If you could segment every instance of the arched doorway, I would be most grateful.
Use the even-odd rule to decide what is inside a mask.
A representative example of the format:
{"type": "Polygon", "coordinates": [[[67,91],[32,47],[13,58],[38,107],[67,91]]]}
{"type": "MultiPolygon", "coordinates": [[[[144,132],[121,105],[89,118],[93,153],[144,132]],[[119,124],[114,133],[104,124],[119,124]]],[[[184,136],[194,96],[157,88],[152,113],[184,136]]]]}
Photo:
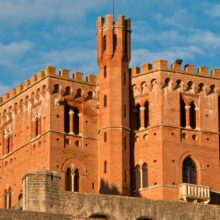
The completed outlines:
{"type": "Polygon", "coordinates": [[[183,183],[197,184],[197,170],[195,162],[192,160],[190,156],[188,156],[188,158],[187,156],[183,162],[182,173],[182,179],[183,183]]]}

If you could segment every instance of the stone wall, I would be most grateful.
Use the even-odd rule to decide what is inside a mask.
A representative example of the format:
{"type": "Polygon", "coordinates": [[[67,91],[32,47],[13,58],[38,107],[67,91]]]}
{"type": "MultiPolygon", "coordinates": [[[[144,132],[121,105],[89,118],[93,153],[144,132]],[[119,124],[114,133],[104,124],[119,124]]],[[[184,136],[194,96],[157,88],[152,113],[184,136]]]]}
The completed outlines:
{"type": "Polygon", "coordinates": [[[8,210],[0,209],[0,220],[37,220],[74,220],[77,218],[74,218],[70,215],[64,215],[58,214],[46,213],[32,212],[26,211],[8,210]]]}

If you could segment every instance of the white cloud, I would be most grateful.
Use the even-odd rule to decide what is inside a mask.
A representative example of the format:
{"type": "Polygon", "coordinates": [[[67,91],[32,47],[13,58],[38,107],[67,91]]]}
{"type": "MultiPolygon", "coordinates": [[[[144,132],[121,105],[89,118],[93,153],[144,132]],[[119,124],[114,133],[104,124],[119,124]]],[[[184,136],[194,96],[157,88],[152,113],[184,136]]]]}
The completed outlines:
{"type": "Polygon", "coordinates": [[[207,3],[204,5],[205,9],[205,14],[209,15],[211,17],[220,18],[220,12],[219,14],[220,10],[220,4],[215,4],[207,3]]]}

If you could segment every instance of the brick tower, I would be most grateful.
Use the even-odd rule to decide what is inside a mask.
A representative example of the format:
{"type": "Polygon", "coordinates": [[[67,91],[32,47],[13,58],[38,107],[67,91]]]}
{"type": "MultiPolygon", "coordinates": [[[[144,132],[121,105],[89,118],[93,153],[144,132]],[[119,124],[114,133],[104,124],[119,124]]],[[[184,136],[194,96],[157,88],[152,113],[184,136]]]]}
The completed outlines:
{"type": "Polygon", "coordinates": [[[129,161],[130,153],[129,144],[130,146],[129,111],[129,87],[130,83],[129,74],[129,64],[131,55],[131,41],[130,20],[120,15],[115,23],[112,15],[107,15],[105,20],[100,17],[97,22],[97,58],[99,69],[99,111],[99,168],[100,192],[117,194],[130,195],[130,166],[129,161]]]}

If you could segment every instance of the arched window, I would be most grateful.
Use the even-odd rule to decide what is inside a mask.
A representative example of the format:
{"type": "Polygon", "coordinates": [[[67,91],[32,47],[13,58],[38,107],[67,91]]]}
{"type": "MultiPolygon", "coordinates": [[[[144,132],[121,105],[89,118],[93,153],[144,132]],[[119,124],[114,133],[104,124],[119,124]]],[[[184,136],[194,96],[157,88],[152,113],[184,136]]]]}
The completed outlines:
{"type": "Polygon", "coordinates": [[[148,167],[146,163],[144,163],[142,167],[142,182],[143,188],[149,187],[148,186],[148,167]]]}
{"type": "Polygon", "coordinates": [[[141,185],[141,178],[140,171],[140,167],[138,164],[135,168],[135,189],[138,190],[140,189],[141,185]]]}
{"type": "Polygon", "coordinates": [[[76,169],[74,173],[74,192],[79,192],[79,188],[80,178],[78,169],[76,169]]]}
{"type": "Polygon", "coordinates": [[[140,105],[138,104],[136,105],[135,114],[136,126],[136,130],[139,130],[140,126],[140,105]]]}
{"type": "Polygon", "coordinates": [[[70,95],[71,91],[71,89],[68,85],[65,89],[64,96],[70,95]]]}
{"type": "Polygon", "coordinates": [[[188,157],[183,161],[182,174],[183,183],[197,184],[197,170],[196,165],[192,159],[190,158],[192,157],[188,157]]]}
{"type": "Polygon", "coordinates": [[[117,37],[115,33],[113,36],[113,50],[115,51],[117,47],[117,37]]]}
{"type": "Polygon", "coordinates": [[[106,50],[107,44],[106,40],[106,36],[104,36],[103,39],[103,50],[106,50]]]}
{"type": "Polygon", "coordinates": [[[104,142],[107,142],[107,133],[105,131],[104,136],[104,142]]]}
{"type": "Polygon", "coordinates": [[[69,111],[70,113],[70,108],[67,106],[65,106],[64,117],[64,131],[67,133],[71,132],[70,131],[70,125],[69,127],[70,123],[70,116],[69,111]]]}
{"type": "Polygon", "coordinates": [[[145,104],[145,127],[146,129],[149,125],[149,105],[148,100],[145,104]]]}
{"type": "Polygon", "coordinates": [[[52,94],[58,93],[60,88],[59,85],[60,84],[55,84],[54,87],[52,94]]]}
{"type": "Polygon", "coordinates": [[[107,172],[107,161],[104,161],[104,174],[108,173],[107,172]]]}
{"type": "Polygon", "coordinates": [[[79,133],[79,111],[77,107],[75,107],[74,110],[74,120],[73,118],[74,122],[74,132],[77,136],[79,133]]]}
{"type": "Polygon", "coordinates": [[[104,95],[104,107],[107,107],[107,95],[104,95]]]}
{"type": "Polygon", "coordinates": [[[196,109],[195,111],[196,107],[193,101],[190,103],[190,125],[192,129],[195,129],[196,127],[196,109]]]}
{"type": "Polygon", "coordinates": [[[186,127],[186,111],[185,106],[186,106],[184,101],[181,97],[180,100],[180,123],[181,127],[186,127]]]}
{"type": "Polygon", "coordinates": [[[71,170],[69,167],[66,171],[65,178],[65,190],[68,191],[72,191],[72,177],[71,170]]]}
{"type": "Polygon", "coordinates": [[[105,65],[104,70],[104,78],[108,77],[107,76],[107,67],[105,65]]]}

